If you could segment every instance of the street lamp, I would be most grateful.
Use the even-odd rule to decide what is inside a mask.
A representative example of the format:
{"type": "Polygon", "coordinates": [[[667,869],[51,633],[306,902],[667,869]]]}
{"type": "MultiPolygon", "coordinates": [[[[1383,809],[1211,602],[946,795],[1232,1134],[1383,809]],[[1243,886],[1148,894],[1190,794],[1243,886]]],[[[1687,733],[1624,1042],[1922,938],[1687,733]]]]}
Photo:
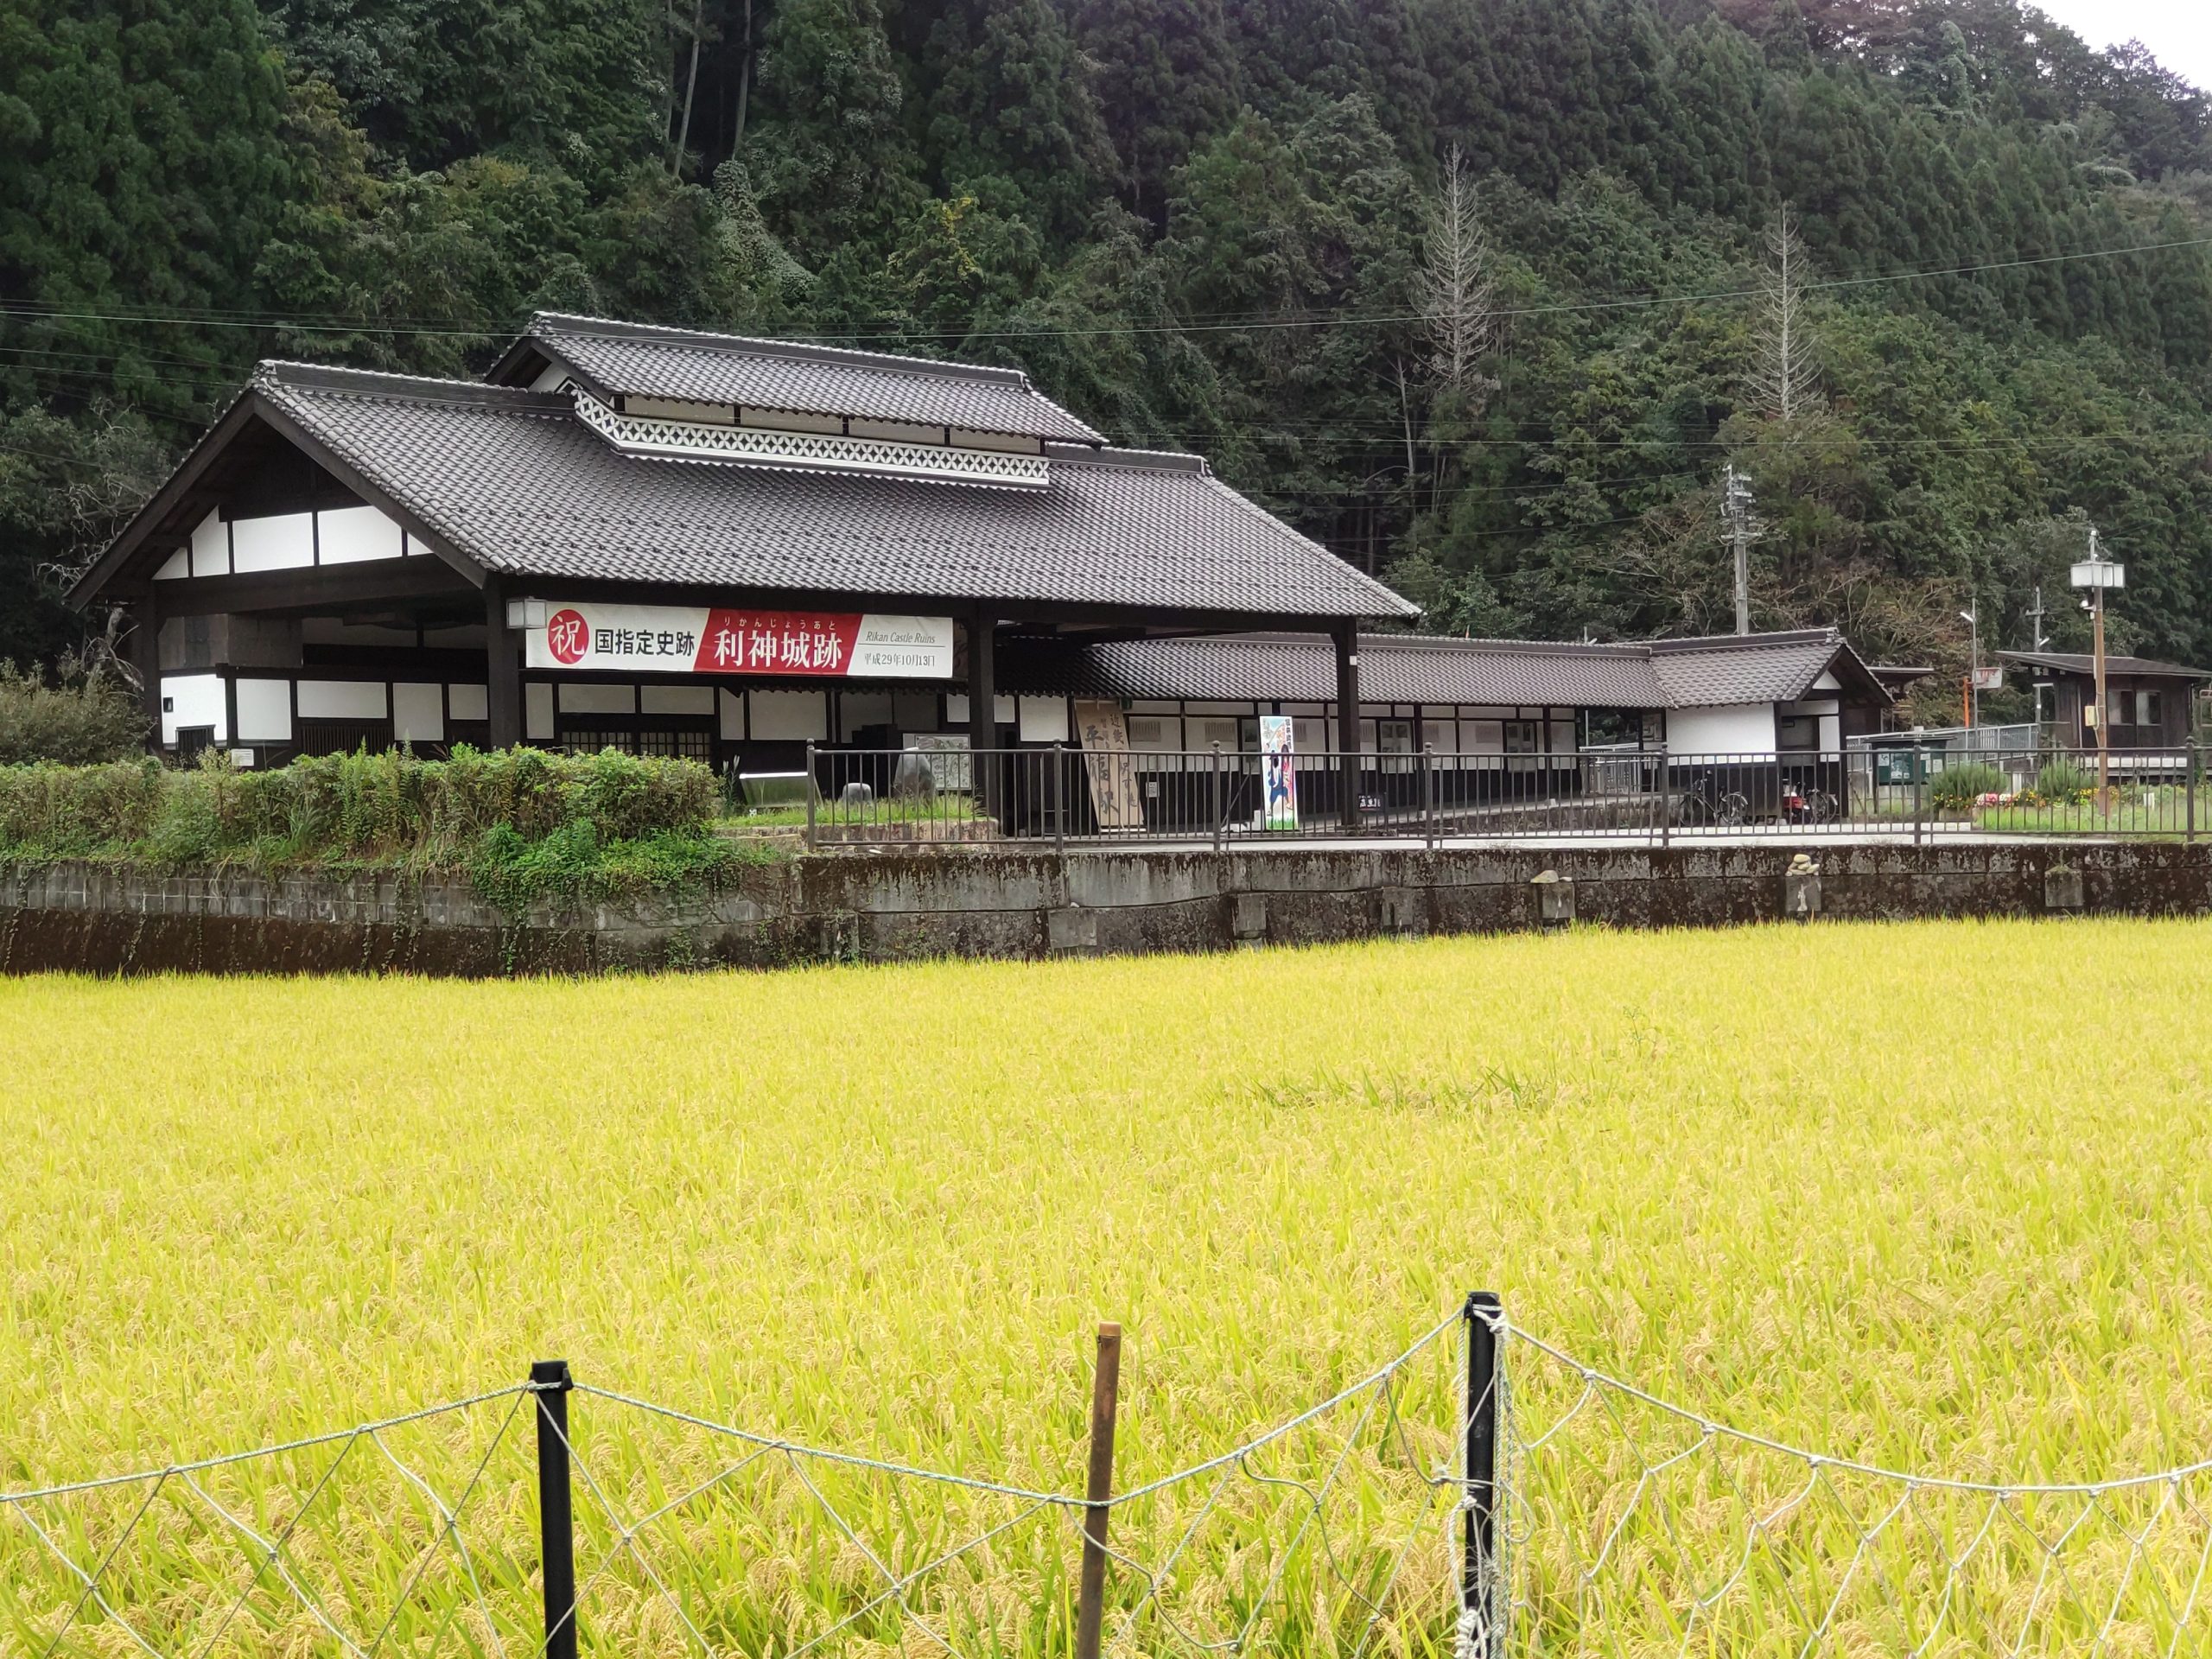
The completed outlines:
{"type": "Polygon", "coordinates": [[[2088,589],[2094,618],[2094,721],[2099,754],[2099,797],[2101,811],[2110,814],[2109,776],[2108,708],[2104,611],[2106,592],[2125,588],[2125,567],[2104,557],[2098,532],[2093,526],[2089,532],[2089,559],[2071,566],[2071,583],[2074,588],[2088,589]]]}
{"type": "Polygon", "coordinates": [[[1979,693],[1980,686],[1978,635],[1978,607],[1959,613],[1960,618],[1970,623],[1970,671],[1966,707],[1967,725],[1970,730],[1979,727],[1979,693]]]}

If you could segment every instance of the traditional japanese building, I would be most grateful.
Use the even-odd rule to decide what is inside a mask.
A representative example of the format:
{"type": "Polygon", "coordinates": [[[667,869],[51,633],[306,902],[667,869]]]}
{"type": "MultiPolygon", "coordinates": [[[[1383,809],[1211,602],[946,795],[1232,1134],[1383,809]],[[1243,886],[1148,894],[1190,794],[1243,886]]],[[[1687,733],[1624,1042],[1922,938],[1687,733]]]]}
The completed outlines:
{"type": "Polygon", "coordinates": [[[74,590],[74,603],[120,602],[132,613],[137,662],[165,747],[221,744],[258,763],[368,743],[614,745],[719,762],[742,752],[958,728],[984,748],[1064,729],[1001,691],[995,661],[1002,638],[1076,641],[1275,629],[1333,642],[1336,700],[1356,718],[1360,625],[1413,618],[1414,607],[1224,486],[1198,456],[1120,450],[1014,371],[541,315],[481,384],[269,362],[74,590]]]}
{"type": "Polygon", "coordinates": [[[124,604],[162,746],[175,752],[220,745],[250,765],[369,745],[613,747],[766,772],[798,770],[808,745],[887,750],[927,737],[988,750],[1075,741],[1077,704],[1117,703],[1132,750],[1253,749],[1261,714],[1291,715],[1301,751],[1357,757],[1418,751],[1500,757],[1502,774],[1593,747],[1627,745],[1748,754],[1835,748],[1887,707],[1887,694],[1834,632],[1600,646],[1421,639],[1361,630],[1411,622],[1416,608],[1223,484],[1197,455],[1120,450],[1014,371],[556,315],[537,316],[480,384],[269,362],[73,592],[73,602],[124,604]]]}

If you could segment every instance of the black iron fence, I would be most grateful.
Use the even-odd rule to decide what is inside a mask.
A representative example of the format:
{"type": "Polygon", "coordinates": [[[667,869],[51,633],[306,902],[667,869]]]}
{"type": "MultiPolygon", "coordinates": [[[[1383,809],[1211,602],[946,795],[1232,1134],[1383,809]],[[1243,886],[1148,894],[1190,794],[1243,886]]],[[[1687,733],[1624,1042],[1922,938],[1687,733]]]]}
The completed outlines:
{"type": "Polygon", "coordinates": [[[1176,842],[1209,845],[1375,836],[1442,842],[1555,839],[1668,846],[1681,838],[1881,836],[1910,841],[1973,834],[2153,837],[2191,841],[2212,830],[2212,796],[2203,747],[2191,742],[2166,752],[2039,748],[1967,753],[1912,744],[1847,751],[1712,753],[1624,748],[1566,754],[1365,753],[1273,754],[1227,751],[1087,751],[1064,746],[977,752],[955,747],[880,750],[810,748],[805,762],[804,824],[810,846],[1176,842]]]}

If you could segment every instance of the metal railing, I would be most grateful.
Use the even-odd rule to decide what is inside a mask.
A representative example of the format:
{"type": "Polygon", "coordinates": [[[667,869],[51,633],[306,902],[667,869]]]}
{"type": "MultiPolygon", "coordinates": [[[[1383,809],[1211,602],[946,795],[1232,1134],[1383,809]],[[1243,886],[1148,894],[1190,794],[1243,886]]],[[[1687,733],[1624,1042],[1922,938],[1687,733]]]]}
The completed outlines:
{"type": "Polygon", "coordinates": [[[1696,839],[1929,838],[1977,834],[2151,837],[2191,841],[2212,830],[2205,749],[2192,742],[2168,751],[2113,752],[2101,775],[2096,751],[2043,747],[1967,752],[1929,744],[1812,752],[1695,753],[1613,749],[1571,754],[1362,753],[1354,773],[1339,752],[1285,756],[1224,750],[1090,752],[1065,746],[987,751],[810,748],[805,768],[804,827],[810,846],[1171,842],[1209,845],[1382,836],[1424,842],[1552,840],[1663,846],[1696,839]]]}

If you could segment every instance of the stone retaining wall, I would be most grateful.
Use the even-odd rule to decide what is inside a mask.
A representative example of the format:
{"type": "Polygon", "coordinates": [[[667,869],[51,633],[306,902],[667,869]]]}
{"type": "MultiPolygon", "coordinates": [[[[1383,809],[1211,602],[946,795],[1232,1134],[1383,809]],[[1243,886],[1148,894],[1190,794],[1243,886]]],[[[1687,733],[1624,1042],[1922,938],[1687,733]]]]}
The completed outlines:
{"type": "Polygon", "coordinates": [[[79,863],[0,871],[0,971],[408,972],[473,976],[952,957],[1004,958],[1171,951],[1532,930],[1575,921],[1632,927],[1702,926],[1786,920],[2096,912],[2156,915],[2212,913],[2212,849],[2169,843],[1834,844],[1808,850],[1818,869],[1792,871],[1788,845],[1660,849],[1319,850],[992,852],[830,852],[748,872],[736,887],[709,895],[505,918],[461,881],[184,873],[79,863]]]}

